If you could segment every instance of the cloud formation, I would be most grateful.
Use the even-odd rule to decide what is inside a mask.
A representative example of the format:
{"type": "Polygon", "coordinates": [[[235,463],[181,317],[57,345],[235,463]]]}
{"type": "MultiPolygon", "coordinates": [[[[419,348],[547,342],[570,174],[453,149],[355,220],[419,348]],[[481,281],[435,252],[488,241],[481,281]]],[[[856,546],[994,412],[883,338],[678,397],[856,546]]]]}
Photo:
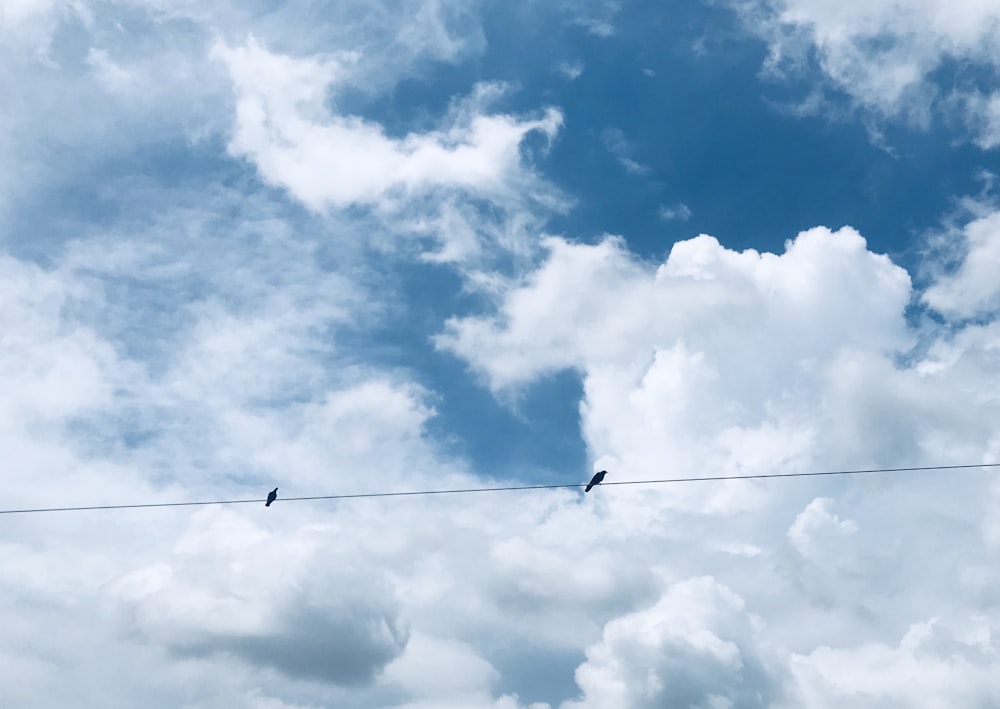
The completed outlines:
{"type": "Polygon", "coordinates": [[[231,148],[235,154],[253,159],[266,179],[287,188],[310,208],[341,207],[356,203],[367,204],[390,199],[393,189],[408,192],[449,186],[489,196],[508,190],[507,180],[517,180],[521,169],[519,146],[527,132],[538,131],[551,140],[561,123],[561,115],[551,108],[541,119],[521,121],[508,115],[479,115],[480,106],[497,92],[497,87],[480,86],[469,103],[457,107],[453,125],[443,131],[394,139],[385,135],[381,127],[358,118],[325,116],[324,101],[328,87],[345,71],[346,58],[321,62],[314,59],[297,60],[269,53],[251,38],[244,48],[215,47],[214,53],[229,67],[237,93],[237,123],[231,148]]]}
{"type": "MultiPolygon", "coordinates": [[[[729,251],[710,235],[675,243],[666,262],[654,269],[633,259],[620,239],[610,238],[590,247],[550,238],[548,260],[503,300],[498,317],[452,319],[438,343],[460,354],[486,374],[495,389],[527,381],[543,373],[570,366],[584,370],[604,364],[640,363],[648,367],[651,358],[668,357],[697,369],[699,356],[687,357],[688,345],[710,341],[725,352],[724,340],[747,341],[776,358],[770,367],[774,380],[782,380],[795,362],[835,348],[848,348],[851,344],[885,350],[906,348],[909,338],[899,316],[910,297],[910,277],[885,257],[868,252],[863,238],[850,228],[835,232],[818,227],[789,242],[784,255],[729,251]],[[713,328],[698,327],[711,321],[713,328]]],[[[742,371],[737,367],[718,368],[734,380],[742,371]]],[[[685,377],[676,385],[682,387],[692,380],[685,377]]]]}
{"type": "MultiPolygon", "coordinates": [[[[290,502],[287,497],[494,485],[497,460],[463,458],[435,415],[444,398],[421,365],[465,378],[456,358],[504,402],[566,369],[583,383],[578,408],[586,458],[614,481],[1000,459],[997,314],[995,209],[984,204],[951,235],[958,245],[925,285],[850,228],[816,227],[790,237],[782,253],[732,249],[707,234],[677,242],[659,264],[642,259],[623,238],[540,237],[547,218],[564,204],[539,160],[562,133],[562,110],[530,106],[503,111],[500,84],[458,80],[419,126],[393,126],[373,109],[374,101],[436,62],[455,63],[485,46],[474,4],[444,2],[343,3],[319,18],[312,3],[290,3],[273,12],[240,4],[19,2],[0,9],[0,32],[25,34],[3,45],[10,107],[0,127],[4,151],[0,267],[0,437],[5,467],[5,507],[252,498],[252,504],[2,517],[0,685],[13,706],[290,707],[507,709],[798,706],[995,705],[1000,489],[979,473],[597,488],[586,496],[564,489],[474,495],[290,502]],[[431,300],[432,318],[409,300],[438,286],[446,278],[460,294],[431,300]],[[268,509],[258,499],[276,485],[283,495],[268,509]],[[396,340],[412,319],[419,343],[396,340]],[[393,248],[415,236],[435,247],[393,248]]],[[[604,43],[617,42],[618,5],[605,3],[577,19],[604,43]]],[[[563,469],[558,480],[588,480],[591,470],[563,469]]],[[[613,132],[606,147],[634,148],[613,132]]]]}
{"type": "MultiPolygon", "coordinates": [[[[548,260],[502,298],[496,315],[451,320],[437,343],[461,355],[498,391],[520,386],[563,368],[575,368],[583,378],[582,427],[597,464],[630,479],[746,473],[963,459],[993,461],[999,446],[995,431],[976,422],[996,416],[996,392],[975,394],[995,367],[996,310],[989,310],[990,325],[938,331],[927,356],[913,355],[918,336],[904,314],[914,296],[907,272],[870,250],[856,231],[817,229],[801,233],[781,255],[729,251],[707,235],[675,244],[666,261],[656,267],[633,258],[618,238],[587,246],[551,239],[548,260]]],[[[983,477],[957,482],[923,478],[918,482],[833,482],[811,488],[822,496],[803,497],[804,490],[744,483],[618,491],[606,500],[608,529],[640,546],[660,537],[702,554],[670,554],[670,578],[685,579],[687,568],[716,574],[709,579],[680,581],[656,607],[610,621],[576,673],[584,698],[567,706],[656,706],[679,700],[686,706],[833,706],[850,692],[854,701],[878,705],[885,692],[929,706],[951,696],[947,655],[932,655],[922,690],[911,693],[897,676],[861,686],[846,678],[878,652],[905,664],[912,630],[945,614],[959,627],[982,628],[994,623],[992,605],[972,601],[984,556],[949,563],[912,537],[885,546],[886,524],[913,530],[904,520],[929,505],[943,515],[938,531],[963,547],[984,549],[993,513],[969,514],[996,491],[983,477]],[[944,609],[936,590],[910,585],[910,568],[922,579],[929,563],[970,584],[953,606],[944,609]],[[710,618],[745,609],[757,617],[735,636],[719,634],[710,618]],[[889,564],[905,609],[878,597],[889,564]],[[696,585],[699,599],[714,598],[705,617],[678,600],[696,585]],[[955,508],[947,513],[931,500],[937,487],[947,487],[955,508]],[[767,571],[768,580],[751,580],[738,569],[742,566],[767,571]],[[814,635],[789,628],[806,618],[818,624],[814,635]],[[829,612],[839,620],[818,621],[829,612]]],[[[961,696],[980,701],[997,691],[996,683],[979,676],[969,665],[978,687],[961,696]]],[[[958,274],[979,259],[971,248],[958,274]]],[[[926,291],[951,287],[950,276],[926,291]]],[[[965,228],[979,233],[978,219],[965,228]]]]}
{"type": "Polygon", "coordinates": [[[387,136],[381,126],[357,116],[331,114],[326,107],[327,94],[351,74],[352,56],[297,59],[268,52],[252,36],[242,48],[216,44],[211,53],[227,65],[236,91],[236,122],[229,148],[233,154],[250,160],[267,182],[286,189],[291,196],[317,212],[359,206],[374,208],[385,218],[405,220],[415,232],[423,230],[418,222],[429,223],[443,245],[434,260],[452,260],[478,252],[473,223],[464,213],[477,202],[515,213],[504,221],[516,222],[526,195],[533,194],[533,200],[555,206],[557,197],[532,171],[523,159],[521,146],[528,134],[537,133],[551,143],[563,122],[559,111],[550,107],[537,119],[485,112],[505,92],[501,85],[479,84],[467,99],[455,103],[442,129],[397,137],[387,136]]]}
{"type": "Polygon", "coordinates": [[[994,211],[983,205],[978,206],[979,215],[953,234],[947,234],[948,250],[958,253],[957,266],[953,272],[939,275],[936,281],[923,295],[923,301],[932,308],[950,317],[966,318],[990,314],[1000,309],[1000,285],[995,276],[1000,268],[1000,211],[994,211]]]}
{"type": "Polygon", "coordinates": [[[616,706],[644,709],[664,706],[713,707],[765,707],[774,705],[779,698],[759,655],[762,647],[755,637],[760,620],[749,616],[740,598],[710,578],[691,578],[668,589],[654,607],[618,618],[605,625],[601,642],[587,649],[587,661],[578,668],[576,676],[583,693],[583,699],[564,704],[563,709],[616,706]]]}
{"type": "Polygon", "coordinates": [[[1000,146],[1000,123],[997,111],[998,95],[993,87],[1000,65],[1000,12],[994,4],[975,0],[924,2],[903,7],[890,0],[863,2],[836,2],[824,0],[754,0],[732,3],[748,28],[769,43],[768,67],[777,71],[794,70],[812,62],[813,58],[832,87],[850,96],[859,107],[880,117],[904,119],[925,126],[935,111],[942,111],[965,123],[973,138],[983,149],[1000,146]],[[981,82],[970,77],[977,72],[988,78],[981,82]]]}

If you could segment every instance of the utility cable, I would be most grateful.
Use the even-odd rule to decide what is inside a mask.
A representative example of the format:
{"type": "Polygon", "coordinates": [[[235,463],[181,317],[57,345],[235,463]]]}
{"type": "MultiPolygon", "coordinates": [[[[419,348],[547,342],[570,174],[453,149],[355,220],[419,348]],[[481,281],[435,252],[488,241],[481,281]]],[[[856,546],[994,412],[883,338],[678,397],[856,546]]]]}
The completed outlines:
{"type": "MultiPolygon", "coordinates": [[[[652,480],[607,481],[600,483],[600,487],[616,485],[649,485],[721,481],[861,475],[887,473],[996,468],[1000,467],[1000,463],[947,465],[804,472],[669,478],[652,480]]],[[[585,487],[586,483],[530,485],[429,490],[356,493],[280,498],[275,503],[303,501],[338,500],[369,498],[403,497],[553,489],[576,489],[585,487]]],[[[0,515],[58,512],[134,509],[263,503],[265,498],[251,499],[99,505],[14,509],[0,509],[0,515]]]]}

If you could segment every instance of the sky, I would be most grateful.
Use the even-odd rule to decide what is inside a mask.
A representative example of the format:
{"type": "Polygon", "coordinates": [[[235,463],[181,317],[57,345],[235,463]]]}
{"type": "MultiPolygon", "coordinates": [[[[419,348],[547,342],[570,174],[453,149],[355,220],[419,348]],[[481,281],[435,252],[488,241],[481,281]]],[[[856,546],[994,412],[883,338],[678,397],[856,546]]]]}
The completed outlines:
{"type": "Polygon", "coordinates": [[[990,469],[712,482],[296,502],[281,498],[497,486],[579,484],[606,468],[606,482],[1000,463],[1000,5],[979,0],[731,0],[655,3],[621,1],[319,0],[3,0],[0,9],[0,434],[5,509],[259,499],[278,486],[277,503],[0,515],[0,704],[19,707],[232,707],[238,709],[691,709],[1000,706],[1000,484],[990,469]]]}

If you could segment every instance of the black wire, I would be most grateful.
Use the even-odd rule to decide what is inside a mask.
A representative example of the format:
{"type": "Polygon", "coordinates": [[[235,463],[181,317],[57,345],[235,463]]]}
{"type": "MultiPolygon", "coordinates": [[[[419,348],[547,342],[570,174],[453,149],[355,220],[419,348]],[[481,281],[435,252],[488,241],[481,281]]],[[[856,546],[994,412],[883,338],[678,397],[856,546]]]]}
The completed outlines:
{"type": "MultiPolygon", "coordinates": [[[[998,468],[1000,463],[948,465],[809,472],[671,478],[652,480],[608,481],[599,484],[603,486],[620,485],[644,485],[717,481],[859,475],[881,473],[956,470],[965,469],[998,468]]],[[[575,489],[585,487],[585,483],[534,485],[452,489],[341,494],[282,498],[276,501],[281,502],[416,496],[552,489],[575,489]]],[[[24,514],[33,513],[108,510],[262,503],[264,498],[255,499],[150,503],[17,509],[0,510],[0,514],[24,514]]]]}

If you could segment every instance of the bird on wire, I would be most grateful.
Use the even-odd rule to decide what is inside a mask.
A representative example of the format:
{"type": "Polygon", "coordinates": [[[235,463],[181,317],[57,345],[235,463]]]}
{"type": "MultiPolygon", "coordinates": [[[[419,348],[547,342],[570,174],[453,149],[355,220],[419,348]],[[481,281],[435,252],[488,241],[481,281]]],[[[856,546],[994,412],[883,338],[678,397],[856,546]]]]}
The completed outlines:
{"type": "MultiPolygon", "coordinates": [[[[825,476],[848,476],[907,472],[1000,469],[1000,462],[841,470],[832,470],[721,475],[701,475],[693,477],[679,477],[651,480],[620,480],[606,483],[610,485],[652,485],[713,482],[741,480],[801,479],[825,476]]],[[[556,483],[554,484],[518,485],[472,488],[362,492],[285,498],[285,501],[341,500],[365,498],[397,498],[419,496],[553,489],[579,489],[583,483],[556,483]]],[[[259,504],[259,498],[249,499],[236,499],[93,505],[66,507],[45,507],[18,509],[0,509],[0,516],[16,514],[70,512],[148,508],[175,508],[195,506],[249,504],[259,504]]],[[[586,491],[602,482],[607,471],[601,471],[586,485],[586,491]]],[[[268,500],[267,505],[277,499],[277,487],[270,494],[274,496],[268,500]]]]}
{"type": "Polygon", "coordinates": [[[268,507],[276,500],[278,488],[277,487],[269,493],[265,505],[268,507]]]}
{"type": "Polygon", "coordinates": [[[596,473],[588,484],[585,488],[584,493],[588,492],[595,486],[601,484],[605,477],[608,472],[603,470],[596,473]]]}

